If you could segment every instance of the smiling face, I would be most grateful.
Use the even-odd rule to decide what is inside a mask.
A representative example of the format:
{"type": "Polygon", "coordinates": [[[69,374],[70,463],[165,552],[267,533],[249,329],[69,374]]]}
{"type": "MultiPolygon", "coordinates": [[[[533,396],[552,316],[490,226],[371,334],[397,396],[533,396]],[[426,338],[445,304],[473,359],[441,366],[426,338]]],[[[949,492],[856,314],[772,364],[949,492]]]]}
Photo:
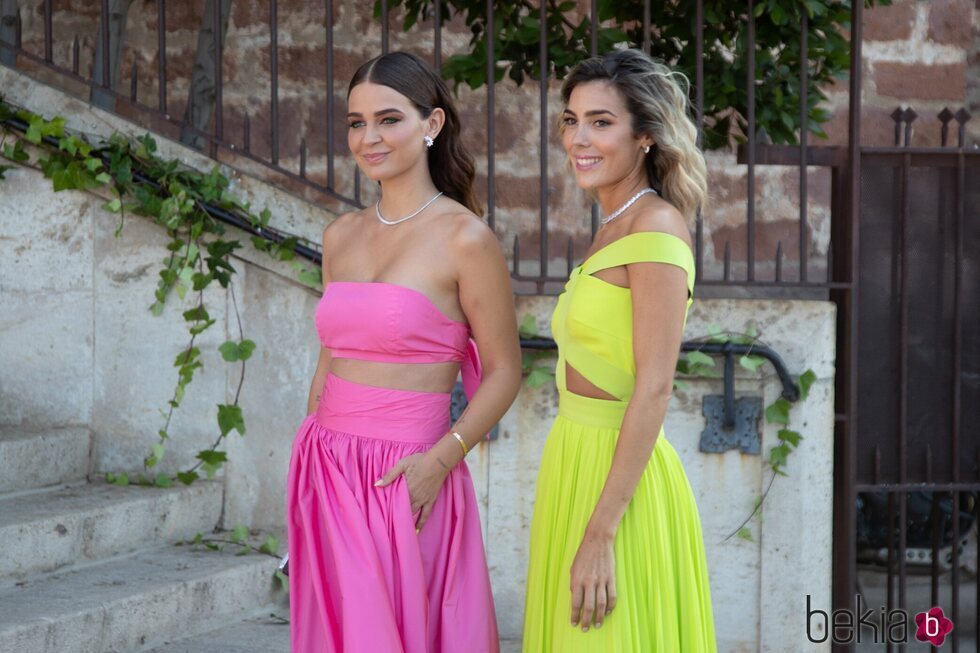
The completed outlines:
{"type": "Polygon", "coordinates": [[[348,100],[348,145],[361,171],[372,180],[379,181],[397,176],[418,165],[427,165],[425,135],[436,137],[442,124],[442,109],[434,109],[428,118],[424,118],[408,98],[390,87],[365,81],[351,90],[348,100]]]}
{"type": "Polygon", "coordinates": [[[643,164],[645,146],[653,144],[653,139],[645,135],[637,137],[633,132],[632,119],[621,93],[606,81],[593,81],[580,84],[573,89],[562,115],[561,124],[562,143],[574,170],[578,185],[584,189],[597,189],[612,186],[628,180],[635,176],[639,179],[646,179],[643,164]]]}

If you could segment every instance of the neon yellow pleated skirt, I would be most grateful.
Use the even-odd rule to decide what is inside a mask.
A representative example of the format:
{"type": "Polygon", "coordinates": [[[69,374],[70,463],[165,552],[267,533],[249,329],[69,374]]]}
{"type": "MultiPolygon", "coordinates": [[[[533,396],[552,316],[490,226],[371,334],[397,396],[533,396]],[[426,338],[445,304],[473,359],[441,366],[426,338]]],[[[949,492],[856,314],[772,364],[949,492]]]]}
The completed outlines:
{"type": "Polygon", "coordinates": [[[562,391],[559,414],[549,434],[541,461],[532,523],[522,653],[628,652],[657,653],[714,653],[716,648],[707,568],[699,517],[692,490],[677,454],[661,432],[649,462],[618,529],[614,547],[616,567],[617,606],[598,629],[592,627],[585,633],[570,624],[570,568],[610,469],[626,403],[588,398],[562,391]]]}

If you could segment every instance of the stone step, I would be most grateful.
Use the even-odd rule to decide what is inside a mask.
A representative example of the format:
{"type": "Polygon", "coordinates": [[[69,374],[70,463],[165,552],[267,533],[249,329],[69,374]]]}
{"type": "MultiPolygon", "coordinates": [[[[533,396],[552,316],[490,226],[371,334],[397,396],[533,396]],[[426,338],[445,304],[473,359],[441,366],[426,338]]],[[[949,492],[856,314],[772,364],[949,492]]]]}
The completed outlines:
{"type": "MultiPolygon", "coordinates": [[[[286,620],[267,615],[227,626],[196,636],[169,642],[153,649],[148,653],[289,653],[290,647],[289,624],[286,620]]],[[[284,612],[288,617],[288,608],[284,612]]]]}
{"type": "Polygon", "coordinates": [[[211,533],[220,519],[223,487],[219,482],[199,481],[192,485],[167,488],[107,485],[103,482],[83,484],[0,498],[0,579],[0,583],[18,579],[32,573],[52,571],[68,564],[77,565],[144,548],[157,546],[191,538],[197,533],[211,533]]]}
{"type": "Polygon", "coordinates": [[[77,427],[30,432],[6,427],[0,430],[0,494],[22,491],[84,479],[88,472],[91,435],[87,428],[77,427]]]}
{"type": "Polygon", "coordinates": [[[221,625],[264,610],[282,610],[275,605],[282,593],[274,577],[277,561],[272,557],[254,554],[239,557],[231,553],[168,546],[106,561],[80,569],[71,569],[28,579],[12,587],[0,589],[0,651],[21,651],[35,653],[130,653],[152,649],[174,638],[175,633],[190,637],[213,630],[221,625]]]}
{"type": "MultiPolygon", "coordinates": [[[[290,653],[289,622],[274,616],[266,615],[237,623],[196,636],[170,642],[153,649],[148,653],[290,653]]],[[[500,653],[521,653],[521,642],[517,640],[505,640],[500,640],[500,653]]],[[[284,613],[288,617],[288,607],[284,613]]]]}

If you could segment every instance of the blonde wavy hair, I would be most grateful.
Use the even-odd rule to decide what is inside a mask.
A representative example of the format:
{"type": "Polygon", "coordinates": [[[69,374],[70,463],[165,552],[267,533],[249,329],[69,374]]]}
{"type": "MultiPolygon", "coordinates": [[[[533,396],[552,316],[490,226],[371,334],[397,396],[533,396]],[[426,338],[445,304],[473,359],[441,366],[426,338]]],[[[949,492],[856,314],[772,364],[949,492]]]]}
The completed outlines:
{"type": "Polygon", "coordinates": [[[706,169],[703,155],[697,146],[697,129],[690,116],[689,81],[684,75],[634,49],[623,49],[581,61],[569,73],[561,87],[562,103],[567,105],[574,89],[581,84],[596,81],[605,81],[621,93],[632,118],[632,128],[635,136],[648,135],[656,140],[644,161],[648,183],[679,211],[690,224],[706,200],[706,169]]]}

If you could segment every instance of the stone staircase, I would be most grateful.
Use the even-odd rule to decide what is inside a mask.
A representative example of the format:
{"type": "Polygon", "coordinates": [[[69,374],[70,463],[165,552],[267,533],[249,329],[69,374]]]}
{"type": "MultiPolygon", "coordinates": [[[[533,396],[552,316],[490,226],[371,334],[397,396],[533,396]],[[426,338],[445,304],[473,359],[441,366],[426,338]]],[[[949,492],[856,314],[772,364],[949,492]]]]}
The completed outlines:
{"type": "Polygon", "coordinates": [[[286,600],[273,576],[277,561],[270,557],[174,546],[177,541],[212,532],[221,517],[223,485],[216,481],[171,488],[119,487],[88,479],[91,434],[85,427],[38,431],[0,430],[0,651],[15,653],[156,653],[285,652],[289,650],[288,625],[271,614],[289,616],[286,600]]]}

